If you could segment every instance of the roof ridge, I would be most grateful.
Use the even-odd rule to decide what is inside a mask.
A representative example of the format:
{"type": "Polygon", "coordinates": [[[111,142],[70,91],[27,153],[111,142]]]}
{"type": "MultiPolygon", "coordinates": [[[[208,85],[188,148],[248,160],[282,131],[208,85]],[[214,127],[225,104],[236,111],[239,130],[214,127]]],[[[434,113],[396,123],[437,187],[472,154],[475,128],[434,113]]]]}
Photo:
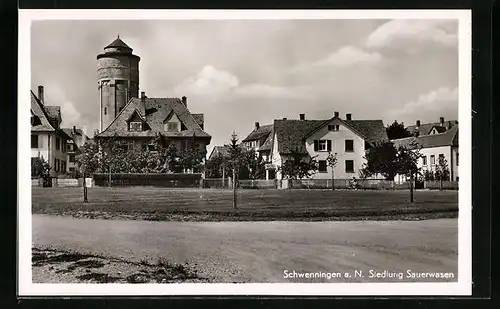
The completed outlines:
{"type": "Polygon", "coordinates": [[[44,106],[31,89],[30,91],[33,99],[34,98],[35,99],[35,103],[38,105],[47,121],[49,125],[54,131],[56,130],[54,126],[52,124],[48,119],[49,117],[46,110],[45,110],[44,106]]]}

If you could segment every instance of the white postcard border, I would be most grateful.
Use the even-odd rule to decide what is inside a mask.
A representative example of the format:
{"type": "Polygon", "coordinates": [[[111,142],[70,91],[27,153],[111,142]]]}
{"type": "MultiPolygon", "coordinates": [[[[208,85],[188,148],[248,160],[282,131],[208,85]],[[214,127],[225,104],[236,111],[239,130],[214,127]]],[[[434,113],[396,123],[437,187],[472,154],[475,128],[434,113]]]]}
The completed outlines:
{"type": "Polygon", "coordinates": [[[471,99],[471,10],[465,10],[222,10],[19,10],[18,108],[18,262],[18,295],[25,296],[73,295],[77,296],[94,295],[102,296],[109,295],[137,296],[142,295],[346,295],[470,295],[472,290],[472,247],[471,214],[472,210],[471,99]],[[458,282],[454,283],[264,283],[230,284],[216,283],[180,284],[32,284],[31,257],[32,236],[31,231],[31,192],[29,160],[30,152],[29,139],[24,137],[30,136],[29,113],[31,73],[30,68],[30,34],[32,20],[64,20],[73,19],[96,20],[213,19],[333,19],[459,19],[459,121],[461,130],[459,137],[461,162],[459,166],[460,176],[458,232],[458,282]]]}

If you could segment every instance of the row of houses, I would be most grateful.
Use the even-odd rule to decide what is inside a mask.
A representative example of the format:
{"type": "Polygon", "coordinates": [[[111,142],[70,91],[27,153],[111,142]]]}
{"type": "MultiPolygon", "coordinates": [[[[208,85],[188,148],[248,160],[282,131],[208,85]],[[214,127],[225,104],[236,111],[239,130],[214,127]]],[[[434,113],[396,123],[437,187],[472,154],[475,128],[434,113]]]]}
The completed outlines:
{"type": "MultiPolygon", "coordinates": [[[[148,98],[144,92],[139,93],[139,68],[140,56],[133,54],[133,49],[118,37],[104,48],[104,52],[97,55],[97,72],[98,80],[100,129],[94,137],[95,141],[118,138],[125,142],[127,149],[150,149],[155,146],[151,143],[152,137],[158,137],[163,147],[174,145],[181,151],[191,142],[204,152],[211,141],[211,135],[205,131],[204,114],[189,112],[187,97],[177,98],[148,98]]],[[[265,161],[266,179],[282,178],[279,167],[295,153],[317,158],[320,170],[311,177],[315,179],[329,179],[333,169],[327,165],[327,157],[329,153],[336,153],[338,162],[334,170],[335,178],[344,179],[358,177],[365,162],[365,152],[377,144],[390,141],[382,120],[355,120],[350,113],[341,118],[338,111],[331,116],[324,119],[308,120],[304,114],[299,114],[298,119],[275,119],[272,124],[261,125],[256,121],[254,128],[241,143],[244,147],[254,150],[265,161]]],[[[80,128],[61,128],[62,118],[60,106],[45,105],[43,86],[38,86],[38,96],[31,92],[31,158],[43,158],[51,165],[50,175],[55,176],[76,172],[75,160],[83,145],[90,140],[80,128]]],[[[418,120],[415,125],[407,127],[413,137],[391,141],[398,147],[417,143],[422,149],[423,156],[418,165],[424,170],[434,170],[439,157],[443,156],[449,163],[452,180],[458,180],[458,121],[446,121],[441,117],[439,122],[422,124],[418,120]]],[[[215,146],[209,159],[219,154],[227,155],[227,146],[215,146]]]]}
{"type": "MultiPolygon", "coordinates": [[[[330,152],[337,154],[337,165],[333,168],[335,178],[344,179],[359,178],[361,169],[366,161],[365,156],[367,150],[382,142],[388,142],[389,138],[382,120],[355,120],[349,112],[343,118],[339,116],[339,112],[334,112],[333,117],[327,119],[307,120],[304,114],[299,114],[299,119],[277,119],[271,124],[261,125],[256,121],[254,128],[242,141],[245,148],[254,150],[266,163],[266,179],[282,178],[279,167],[295,152],[317,159],[319,164],[318,172],[312,175],[311,179],[331,179],[332,168],[327,165],[327,157],[330,152]]],[[[442,116],[439,122],[421,124],[419,120],[412,126],[406,128],[413,136],[392,141],[396,147],[413,145],[417,145],[421,150],[422,157],[418,162],[418,166],[424,171],[435,171],[440,155],[446,159],[449,167],[451,180],[458,180],[458,122],[454,120],[445,122],[442,116]]],[[[215,146],[209,159],[220,154],[227,155],[227,146],[215,146]]],[[[397,176],[397,181],[404,181],[401,176],[397,176]]],[[[375,174],[372,178],[381,178],[375,174]]]]}

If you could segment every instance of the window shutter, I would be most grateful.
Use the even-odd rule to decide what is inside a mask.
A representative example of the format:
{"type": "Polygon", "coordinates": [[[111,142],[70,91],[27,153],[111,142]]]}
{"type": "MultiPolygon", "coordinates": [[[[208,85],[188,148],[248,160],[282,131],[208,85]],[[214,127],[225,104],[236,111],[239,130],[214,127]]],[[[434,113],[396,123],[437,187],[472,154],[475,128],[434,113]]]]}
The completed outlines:
{"type": "Polygon", "coordinates": [[[331,151],[331,140],[327,140],[327,151],[331,151]]]}
{"type": "Polygon", "coordinates": [[[318,140],[314,140],[314,151],[318,151],[318,140]]]}

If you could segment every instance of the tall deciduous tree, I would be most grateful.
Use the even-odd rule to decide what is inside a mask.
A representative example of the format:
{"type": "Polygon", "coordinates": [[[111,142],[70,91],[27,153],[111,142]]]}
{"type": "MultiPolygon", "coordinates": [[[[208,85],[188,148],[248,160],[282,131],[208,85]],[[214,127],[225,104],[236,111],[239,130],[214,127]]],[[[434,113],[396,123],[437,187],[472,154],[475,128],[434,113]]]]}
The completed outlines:
{"type": "Polygon", "coordinates": [[[50,164],[43,158],[36,157],[31,159],[31,176],[34,177],[48,177],[51,169],[50,164]]]}
{"type": "Polygon", "coordinates": [[[298,179],[309,178],[318,171],[319,164],[315,157],[311,157],[296,150],[292,150],[289,158],[285,160],[279,168],[278,168],[281,172],[283,178],[294,179],[298,179]]]}
{"type": "Polygon", "coordinates": [[[85,176],[91,176],[95,173],[100,171],[101,167],[101,162],[99,145],[95,143],[91,142],[86,142],[82,147],[81,153],[76,157],[76,163],[79,168],[87,175],[85,176]]]}
{"type": "Polygon", "coordinates": [[[362,171],[365,175],[381,174],[388,180],[393,180],[398,172],[398,168],[395,164],[396,158],[398,151],[392,142],[388,142],[375,145],[375,147],[368,149],[365,156],[366,163],[362,171]]]}
{"type": "Polygon", "coordinates": [[[200,171],[202,166],[203,160],[206,156],[206,152],[202,150],[193,138],[188,140],[185,148],[181,152],[179,158],[179,163],[181,167],[185,170],[190,170],[194,172],[200,171]]]}
{"type": "Polygon", "coordinates": [[[381,174],[389,180],[393,180],[397,174],[408,176],[410,179],[409,185],[410,189],[410,202],[413,202],[414,189],[413,184],[415,177],[419,173],[419,169],[417,165],[418,160],[421,158],[420,149],[416,143],[411,143],[404,147],[395,148],[391,142],[377,145],[368,151],[366,156],[367,162],[361,172],[366,176],[377,174],[381,174]]]}
{"type": "Polygon", "coordinates": [[[395,120],[392,124],[387,127],[386,130],[389,140],[397,139],[401,138],[410,137],[411,133],[406,129],[403,123],[399,123],[395,120]]]}

